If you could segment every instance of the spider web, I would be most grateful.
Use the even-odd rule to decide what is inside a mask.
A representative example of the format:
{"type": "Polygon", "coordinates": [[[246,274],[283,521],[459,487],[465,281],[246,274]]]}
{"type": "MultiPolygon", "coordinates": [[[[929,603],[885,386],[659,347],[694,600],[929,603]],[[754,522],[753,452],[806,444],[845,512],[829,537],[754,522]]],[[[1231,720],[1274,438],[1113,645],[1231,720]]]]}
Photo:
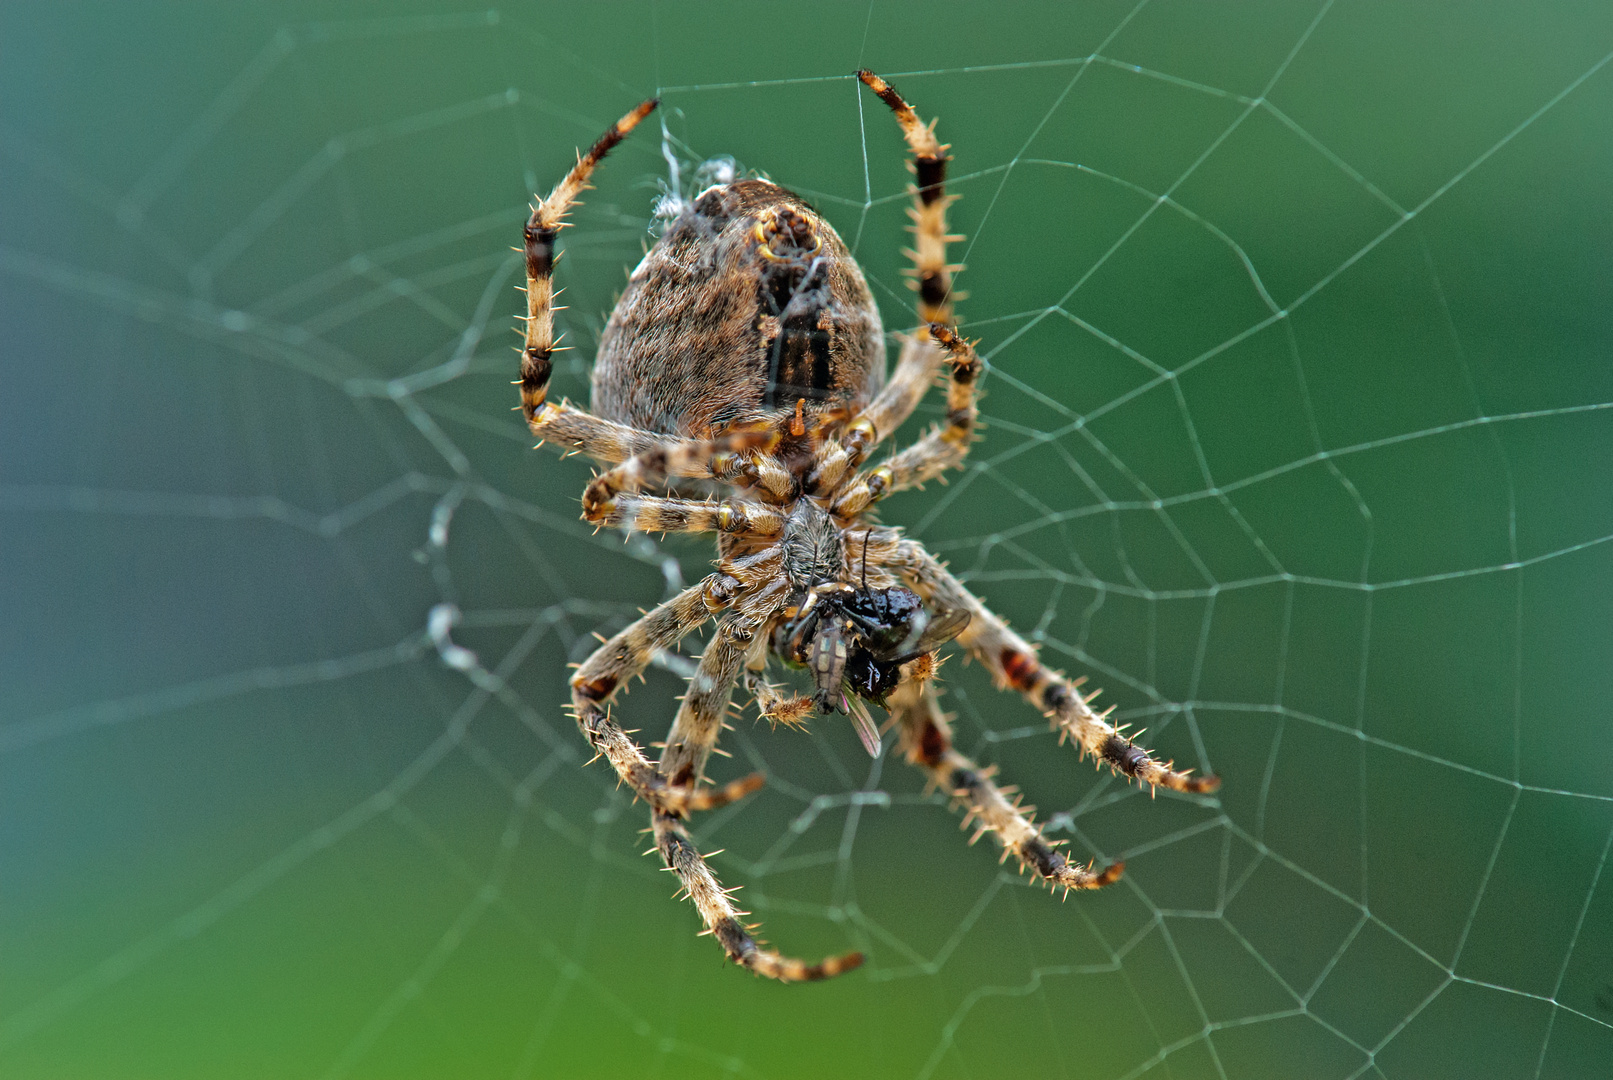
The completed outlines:
{"type": "MultiPolygon", "coordinates": [[[[375,13],[364,5],[129,16],[121,8],[9,11],[1,263],[11,339],[0,508],[6,519],[0,1055],[7,1075],[959,1076],[1250,1077],[1587,1076],[1613,1049],[1613,743],[1607,733],[1613,434],[1607,208],[1613,31],[1605,12],[1291,3],[1228,10],[1149,1],[993,14],[927,4],[923,24],[883,3],[828,6],[811,19],[757,7],[375,13]],[[719,153],[802,192],[834,221],[865,265],[890,327],[913,319],[901,272],[906,178],[896,126],[847,74],[860,64],[887,74],[954,145],[965,324],[989,359],[984,437],[962,476],[886,507],[1061,667],[1085,674],[1160,753],[1225,778],[1217,798],[1155,798],[1081,766],[1035,714],[955,659],[944,674],[961,747],[1018,784],[1079,856],[1128,862],[1121,884],[1061,905],[959,837],[955,814],[891,753],[870,763],[847,725],[821,721],[805,736],[735,719],[716,777],[766,770],[769,788],[698,823],[713,862],[787,953],[868,952],[865,970],[821,987],[779,987],[729,971],[643,848],[642,818],[563,713],[567,662],[705,570],[710,545],[591,534],[574,516],[587,465],[531,451],[509,388],[523,202],[630,103],[659,91],[663,118],[618,149],[563,242],[569,343],[555,392],[585,400],[591,342],[649,231],[651,204],[719,153]]],[[[649,740],[668,723],[685,657],[669,656],[618,708],[649,740]]],[[[899,441],[939,414],[936,395],[899,441]]]]}

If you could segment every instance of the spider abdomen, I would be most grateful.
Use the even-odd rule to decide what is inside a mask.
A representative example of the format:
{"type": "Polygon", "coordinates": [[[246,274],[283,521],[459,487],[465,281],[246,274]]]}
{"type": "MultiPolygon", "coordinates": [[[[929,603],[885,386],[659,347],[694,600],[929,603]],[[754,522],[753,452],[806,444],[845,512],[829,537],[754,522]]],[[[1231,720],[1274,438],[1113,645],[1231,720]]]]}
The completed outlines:
{"type": "Polygon", "coordinates": [[[593,375],[592,410],[601,416],[645,430],[681,435],[706,435],[736,420],[792,408],[801,400],[811,412],[827,406],[855,407],[867,401],[884,380],[884,341],[878,310],[859,267],[832,226],[792,193],[769,182],[753,178],[711,188],[681,212],[635,270],[602,335],[593,375]]]}

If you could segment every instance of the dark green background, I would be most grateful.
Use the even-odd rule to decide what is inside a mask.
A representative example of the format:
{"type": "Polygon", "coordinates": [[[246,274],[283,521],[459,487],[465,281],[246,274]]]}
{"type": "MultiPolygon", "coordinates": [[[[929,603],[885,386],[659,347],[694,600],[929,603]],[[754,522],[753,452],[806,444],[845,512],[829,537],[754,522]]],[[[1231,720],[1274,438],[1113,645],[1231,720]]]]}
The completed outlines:
{"type": "MultiPolygon", "coordinates": [[[[0,22],[0,304],[6,329],[0,436],[0,1073],[8,1077],[1118,1077],[1594,1077],[1613,1063],[1613,739],[1608,730],[1613,650],[1613,138],[1613,18],[1605,4],[1203,3],[898,4],[513,5],[492,11],[380,4],[7,5],[0,22]],[[536,451],[511,413],[517,240],[526,200],[630,104],[660,89],[670,145],[688,162],[723,153],[808,195],[857,248],[893,330],[913,318],[900,275],[905,176],[895,125],[848,76],[860,64],[888,73],[954,146],[963,316],[990,355],[986,436],[966,477],[887,505],[1063,667],[1087,673],[1162,752],[1226,778],[1218,800],[1153,799],[1093,771],[960,660],[947,666],[961,744],[1019,784],[1081,856],[1128,860],[1123,883],[1061,904],[999,866],[897,759],[870,765],[843,723],[796,735],[738,719],[719,778],[761,766],[774,783],[743,807],[703,820],[702,845],[786,952],[868,951],[865,970],[824,986],[780,987],[729,968],[643,849],[642,809],[628,804],[563,715],[565,664],[669,587],[655,546],[590,534],[574,516],[587,465],[536,451]],[[464,612],[454,636],[486,665],[474,679],[441,663],[424,630],[438,603],[464,612]]],[[[611,158],[565,239],[570,360],[555,385],[579,398],[601,318],[643,243],[663,161],[654,120],[611,158]]],[[[676,681],[656,671],[621,709],[652,740],[670,717],[676,681]]],[[[706,546],[671,542],[686,581],[703,573],[706,546]]]]}

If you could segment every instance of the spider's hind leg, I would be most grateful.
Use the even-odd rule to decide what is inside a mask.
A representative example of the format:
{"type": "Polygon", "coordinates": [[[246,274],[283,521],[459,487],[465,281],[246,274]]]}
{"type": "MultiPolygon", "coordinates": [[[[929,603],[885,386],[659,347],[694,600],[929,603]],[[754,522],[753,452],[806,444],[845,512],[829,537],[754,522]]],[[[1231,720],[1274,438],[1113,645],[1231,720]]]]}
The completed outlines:
{"type": "MultiPolygon", "coordinates": [[[[934,123],[924,124],[890,84],[868,70],[859,70],[856,75],[892,110],[912,155],[910,165],[917,183],[909,189],[914,201],[909,209],[915,245],[905,252],[914,264],[908,272],[919,295],[919,314],[923,323],[952,324],[952,302],[961,296],[953,290],[952,275],[963,267],[947,263],[947,245],[963,237],[947,233],[947,208],[957,197],[947,194],[945,184],[949,155],[934,133],[934,123]]],[[[891,379],[851,423],[844,438],[853,465],[858,464],[910,416],[929,387],[945,353],[932,342],[927,325],[905,340],[891,379]]]]}
{"type": "Polygon", "coordinates": [[[760,774],[739,779],[720,788],[701,788],[693,784],[672,783],[646,756],[632,737],[611,718],[605,706],[622,685],[645,669],[657,651],[675,645],[678,640],[710,619],[712,607],[721,604],[732,580],[716,573],[653,610],[601,645],[580,666],[572,678],[572,701],[577,723],[597,754],[606,758],[635,794],[657,809],[683,813],[711,809],[741,798],[763,786],[760,774]]]}
{"type": "Polygon", "coordinates": [[[950,793],[966,807],[965,825],[976,824],[975,838],[986,832],[992,833],[1004,849],[1004,859],[1012,853],[1021,866],[1056,889],[1096,889],[1120,878],[1124,865],[1118,862],[1100,870],[1071,863],[1057,848],[1062,842],[1048,841],[1034,822],[1034,808],[1024,806],[1011,789],[997,785],[990,769],[983,769],[953,747],[949,722],[940,709],[934,684],[912,676],[913,666],[905,670],[903,681],[889,698],[889,709],[899,728],[902,745],[910,762],[927,772],[935,786],[950,793]]]}
{"type": "Polygon", "coordinates": [[[666,866],[678,875],[685,892],[694,902],[710,935],[714,936],[732,961],[758,974],[785,982],[818,981],[855,969],[863,963],[864,956],[859,952],[830,957],[814,965],[761,947],[749,931],[755,928],[740,921],[747,913],[736,908],[729,889],[723,887],[695,846],[681,817],[655,810],[652,815],[652,825],[657,848],[666,866]]]}
{"type": "Polygon", "coordinates": [[[952,274],[961,267],[946,264],[947,243],[962,238],[947,234],[946,207],[957,198],[946,193],[945,182],[950,156],[945,152],[950,148],[936,140],[933,119],[928,125],[922,122],[908,103],[888,83],[873,72],[864,69],[857,72],[858,78],[892,110],[911,154],[916,185],[911,189],[915,201],[909,213],[914,223],[915,248],[908,253],[913,259],[921,316],[925,322],[951,323],[952,274]]]}
{"type": "Polygon", "coordinates": [[[984,366],[972,343],[958,336],[952,328],[936,322],[929,328],[933,340],[944,350],[952,366],[948,383],[946,418],[944,424],[933,427],[915,443],[892,456],[887,462],[857,477],[836,495],[832,510],[839,515],[854,516],[862,513],[871,503],[899,491],[918,486],[963,463],[973,439],[978,418],[979,379],[984,366]]]}

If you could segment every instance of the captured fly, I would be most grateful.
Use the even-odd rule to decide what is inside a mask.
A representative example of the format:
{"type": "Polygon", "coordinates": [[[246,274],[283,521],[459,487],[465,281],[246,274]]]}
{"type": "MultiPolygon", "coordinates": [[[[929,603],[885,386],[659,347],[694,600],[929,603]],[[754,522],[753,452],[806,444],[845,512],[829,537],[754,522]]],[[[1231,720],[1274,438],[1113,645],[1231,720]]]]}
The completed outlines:
{"type": "Polygon", "coordinates": [[[900,666],[952,640],[968,625],[971,615],[964,610],[929,613],[916,593],[902,587],[858,588],[842,583],[828,583],[808,592],[795,616],[778,627],[773,648],[789,662],[805,667],[813,674],[816,704],[822,713],[845,711],[852,718],[862,743],[872,756],[879,755],[879,738],[863,700],[882,705],[900,680],[900,666]]]}

